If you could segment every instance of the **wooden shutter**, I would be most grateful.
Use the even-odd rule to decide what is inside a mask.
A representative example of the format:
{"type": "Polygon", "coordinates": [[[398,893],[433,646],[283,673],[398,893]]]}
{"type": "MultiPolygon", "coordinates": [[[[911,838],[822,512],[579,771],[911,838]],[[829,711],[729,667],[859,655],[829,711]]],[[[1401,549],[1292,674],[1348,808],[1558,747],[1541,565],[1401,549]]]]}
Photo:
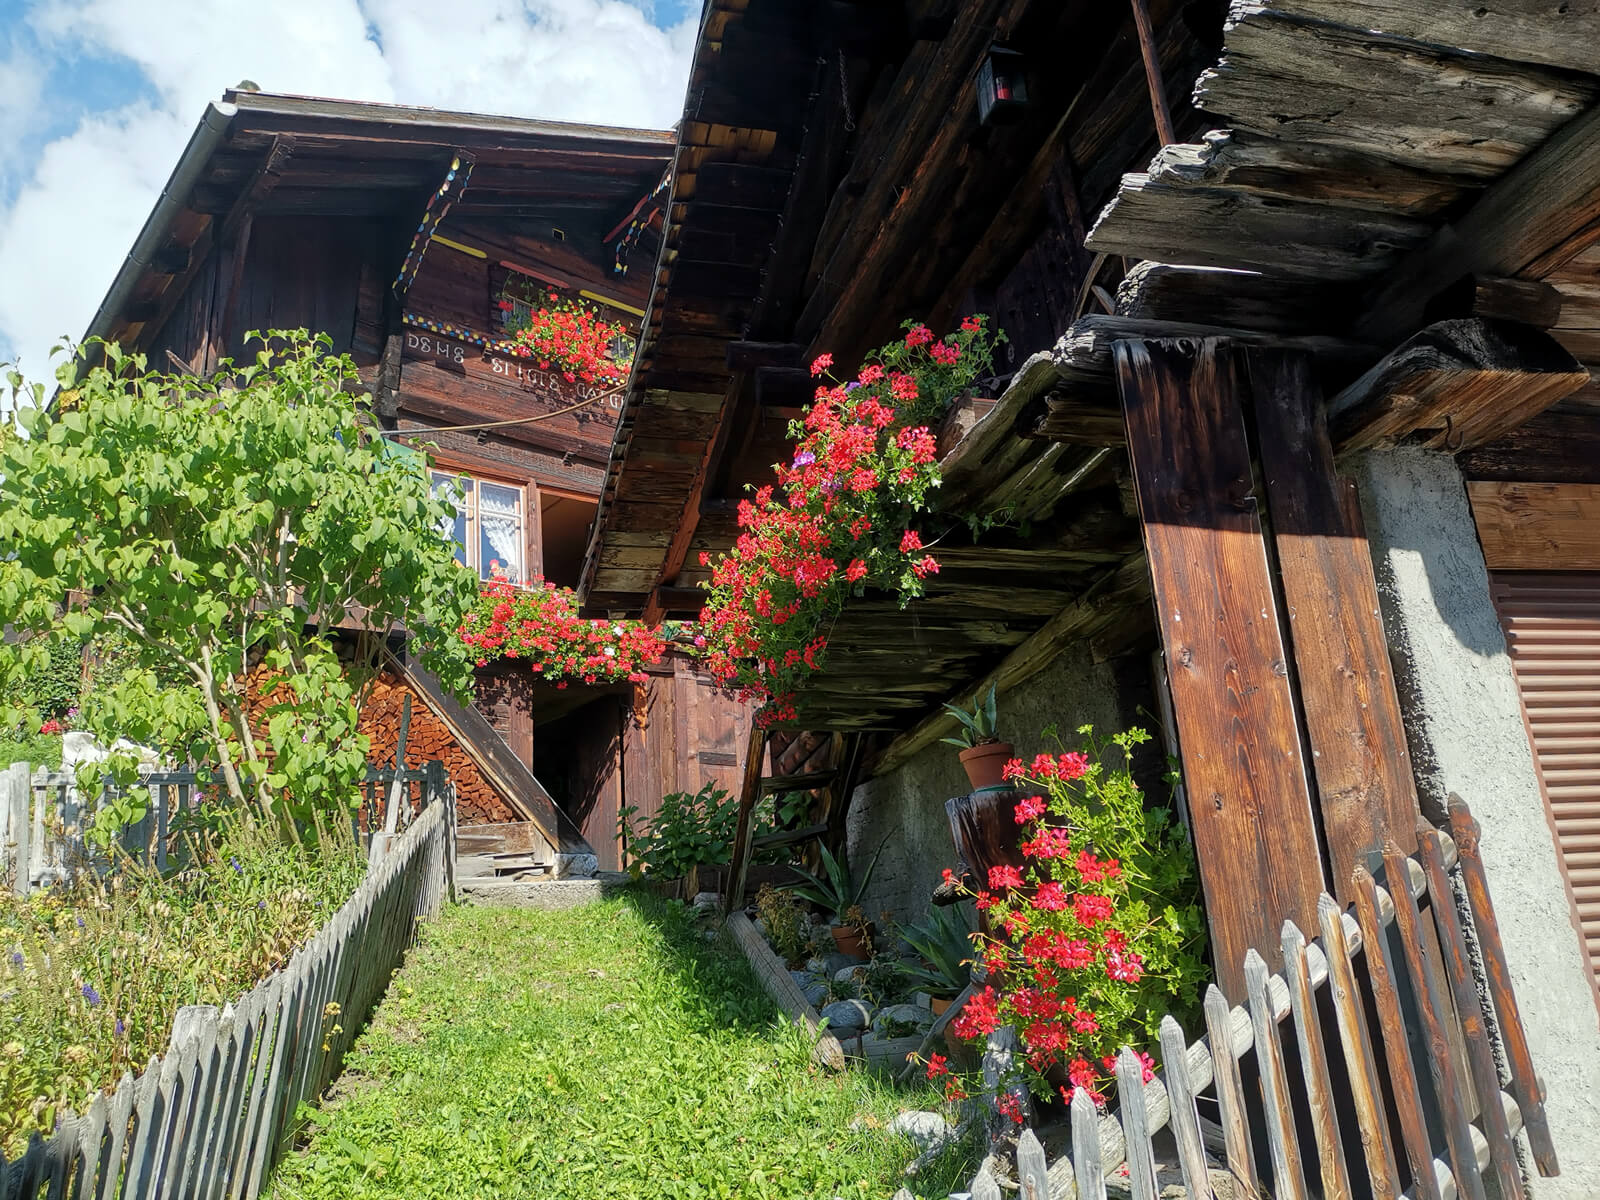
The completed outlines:
{"type": "Polygon", "coordinates": [[[1493,571],[1494,592],[1520,688],[1528,726],[1552,820],[1559,853],[1570,886],[1576,918],[1592,969],[1600,965],[1600,571],[1493,571]]]}

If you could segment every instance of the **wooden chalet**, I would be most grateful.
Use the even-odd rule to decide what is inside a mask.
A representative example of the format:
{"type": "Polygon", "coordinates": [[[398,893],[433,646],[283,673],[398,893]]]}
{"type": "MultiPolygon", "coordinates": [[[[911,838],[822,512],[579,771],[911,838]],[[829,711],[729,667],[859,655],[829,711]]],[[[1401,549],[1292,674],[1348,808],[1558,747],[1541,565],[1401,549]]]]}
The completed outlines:
{"type": "MultiPolygon", "coordinates": [[[[553,294],[592,303],[608,320],[635,326],[648,297],[675,137],[669,132],[607,128],[233,90],[209,107],[87,332],[147,353],[155,367],[205,373],[226,357],[244,354],[246,331],[305,327],[329,335],[334,353],[350,353],[373,392],[376,416],[400,441],[430,446],[439,476],[464,477],[467,497],[453,531],[461,561],[487,579],[495,565],[517,580],[576,585],[621,402],[512,354],[505,316],[553,294]]],[[[392,761],[407,694],[417,703],[406,752],[411,759],[445,759],[458,786],[463,822],[513,826],[510,842],[547,866],[550,846],[583,854],[586,834],[604,867],[616,867],[616,811],[627,802],[651,813],[665,791],[697,788],[709,777],[734,785],[741,711],[674,654],[647,685],[556,689],[513,661],[480,668],[476,704],[462,710],[402,663],[375,698],[369,718],[375,757],[392,761]]]]}
{"type": "Polygon", "coordinates": [[[938,705],[999,683],[1006,731],[1024,750],[1044,724],[1160,722],[1184,768],[1183,807],[1201,866],[1219,983],[1237,1001],[1248,949],[1277,965],[1284,921],[1314,929],[1319,892],[1350,898],[1352,873],[1388,846],[1412,852],[1419,821],[1442,825],[1450,792],[1472,802],[1503,921],[1519,930],[1509,951],[1563,1156],[1563,1181],[1539,1181],[1538,1196],[1600,1194],[1600,1033],[1594,981],[1600,950],[1600,395],[1600,14],[1595,3],[1482,5],[1451,0],[1058,3],[1051,0],[915,0],[893,5],[711,0],[703,16],[642,340],[582,577],[591,611],[662,618],[698,610],[699,554],[731,545],[737,499],[788,455],[784,427],[811,395],[805,363],[826,351],[847,369],[911,317],[945,331],[971,311],[990,312],[1012,340],[988,413],[945,430],[937,509],[952,518],[927,595],[902,612],[890,596],[852,600],[830,633],[827,666],[799,696],[800,729],[865,739],[845,835],[858,854],[888,838],[875,898],[902,911],[925,900],[953,851],[942,808],[959,784],[938,705]],[[973,540],[955,517],[995,515],[1002,525],[973,540]]]}

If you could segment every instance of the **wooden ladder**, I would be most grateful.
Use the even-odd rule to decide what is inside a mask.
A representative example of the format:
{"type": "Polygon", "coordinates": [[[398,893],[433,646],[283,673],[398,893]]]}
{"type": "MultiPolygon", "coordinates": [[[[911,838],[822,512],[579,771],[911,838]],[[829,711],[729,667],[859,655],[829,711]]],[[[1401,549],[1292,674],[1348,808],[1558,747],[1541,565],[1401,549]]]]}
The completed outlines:
{"type": "Polygon", "coordinates": [[[864,735],[858,732],[775,734],[753,726],[747,749],[735,834],[723,901],[724,911],[730,913],[742,907],[751,859],[755,851],[812,842],[837,854],[843,844],[850,797],[858,781],[863,757],[864,735]],[[806,823],[793,829],[776,831],[758,838],[753,837],[755,810],[763,796],[806,790],[815,796],[806,823]],[[770,752],[771,774],[764,771],[770,752]]]}

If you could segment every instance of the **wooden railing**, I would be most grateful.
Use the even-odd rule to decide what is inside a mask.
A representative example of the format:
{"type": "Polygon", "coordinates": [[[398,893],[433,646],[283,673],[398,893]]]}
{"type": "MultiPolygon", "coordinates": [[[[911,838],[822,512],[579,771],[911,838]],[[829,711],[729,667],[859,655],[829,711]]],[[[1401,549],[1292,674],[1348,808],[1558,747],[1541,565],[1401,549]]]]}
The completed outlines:
{"type": "MultiPolygon", "coordinates": [[[[1275,975],[1253,950],[1246,957],[1247,1003],[1232,1009],[1214,986],[1203,1005],[1208,1035],[1192,1042],[1170,1015],[1160,1027],[1161,1071],[1147,1084],[1134,1051],[1124,1048],[1117,1065],[1119,1111],[1101,1114],[1081,1090],[1070,1105],[1070,1143],[1051,1163],[1033,1131],[1021,1134],[1014,1161],[1022,1200],[1105,1200],[1107,1174],[1124,1172],[1134,1200],[1155,1200],[1158,1190],[1152,1135],[1171,1124],[1183,1184],[1192,1199],[1215,1197],[1213,1171],[1225,1171],[1235,1196],[1304,1200],[1310,1196],[1347,1197],[1369,1189],[1375,1198],[1483,1199],[1487,1173],[1507,1200],[1526,1194],[1512,1138],[1524,1133],[1540,1174],[1557,1174],[1556,1157],[1478,851],[1478,828],[1464,804],[1452,796],[1449,834],[1423,825],[1416,859],[1391,846],[1383,856],[1380,884],[1364,866],[1354,871],[1354,911],[1343,911],[1330,895],[1320,897],[1318,938],[1312,942],[1291,921],[1282,928],[1283,971],[1275,975]],[[1207,1151],[1195,1097],[1212,1088],[1222,1129],[1220,1155],[1207,1151]],[[1476,978],[1469,947],[1476,940],[1484,978],[1476,978]],[[1499,1065],[1490,1031],[1497,1030],[1505,1061],[1499,1065]]],[[[1000,1185],[987,1164],[970,1185],[972,1200],[1000,1200],[1000,1185]]]]}
{"type": "MultiPolygon", "coordinates": [[[[109,785],[90,797],[82,794],[72,773],[42,769],[31,773],[28,764],[18,763],[0,772],[0,877],[7,877],[18,894],[49,880],[64,881],[76,871],[91,867],[105,871],[120,857],[151,863],[164,872],[184,846],[177,834],[205,801],[207,790],[192,770],[156,771],[125,787],[109,785]],[[101,845],[88,834],[98,810],[137,789],[149,795],[142,818],[123,824],[101,845]]],[[[386,827],[387,807],[392,797],[398,802],[396,830],[402,830],[443,793],[448,781],[442,763],[434,761],[418,769],[395,770],[368,766],[359,784],[360,802],[351,823],[359,841],[386,827]]]]}
{"type": "Polygon", "coordinates": [[[213,1005],[183,1008],[176,1017],[169,1049],[136,1078],[126,1074],[112,1092],[97,1094],[84,1114],[64,1113],[52,1138],[35,1137],[19,1159],[8,1164],[0,1155],[0,1197],[11,1200],[69,1197],[203,1197],[254,1198],[297,1130],[297,1111],[336,1078],[346,1051],[389,982],[422,917],[436,913],[451,887],[455,831],[453,794],[429,806],[380,860],[328,924],[280,970],[219,1012],[213,1005]]]}

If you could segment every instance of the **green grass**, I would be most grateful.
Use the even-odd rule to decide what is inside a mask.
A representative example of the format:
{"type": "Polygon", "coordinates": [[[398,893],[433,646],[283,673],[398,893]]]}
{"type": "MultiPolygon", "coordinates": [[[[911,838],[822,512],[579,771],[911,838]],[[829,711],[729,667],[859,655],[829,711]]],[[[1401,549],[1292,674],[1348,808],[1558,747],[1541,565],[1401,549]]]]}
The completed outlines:
{"type": "Polygon", "coordinates": [[[810,1041],[780,1020],[740,957],[705,942],[690,912],[652,897],[631,896],[567,912],[547,913],[464,907],[449,910],[425,932],[349,1059],[334,1096],[310,1116],[308,1143],[278,1167],[272,1200],[394,1198],[713,1198],[888,1197],[905,1182],[920,1196],[945,1196],[974,1165],[966,1148],[953,1149],[916,1181],[900,1177],[916,1150],[882,1128],[901,1109],[935,1107],[937,1098],[924,1086],[904,1092],[859,1070],[833,1076],[810,1065],[810,1041]]]}
{"type": "Polygon", "coordinates": [[[13,732],[9,734],[0,734],[0,769],[16,762],[27,762],[35,769],[42,764],[56,770],[60,767],[62,754],[62,739],[60,735],[44,734],[22,734],[13,732]]]}

